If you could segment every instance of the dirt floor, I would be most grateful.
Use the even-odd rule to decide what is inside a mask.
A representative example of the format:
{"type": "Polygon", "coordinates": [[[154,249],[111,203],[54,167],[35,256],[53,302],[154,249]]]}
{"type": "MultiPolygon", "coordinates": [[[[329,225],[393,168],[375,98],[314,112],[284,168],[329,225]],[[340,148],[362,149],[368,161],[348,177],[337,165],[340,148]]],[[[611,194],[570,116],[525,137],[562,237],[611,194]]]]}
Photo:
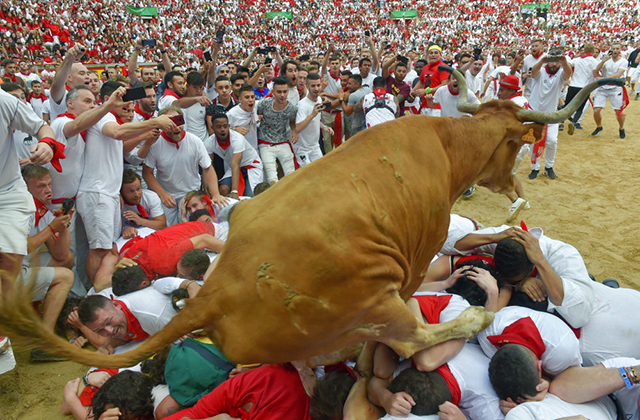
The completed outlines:
{"type": "MultiPolygon", "coordinates": [[[[640,160],[637,155],[640,136],[640,101],[633,101],[627,109],[626,140],[618,139],[618,130],[613,111],[607,108],[604,112],[604,131],[597,138],[589,137],[595,126],[590,110],[583,122],[584,130],[578,130],[571,138],[565,131],[560,133],[558,152],[555,167],[558,179],[551,180],[542,175],[536,180],[527,179],[530,169],[527,161],[523,162],[518,173],[532,207],[519,215],[529,227],[542,227],[548,236],[570,243],[580,251],[590,272],[600,281],[607,278],[617,278],[622,286],[640,289],[640,242],[637,199],[640,195],[640,160]]],[[[66,418],[60,411],[64,386],[68,380],[83,376],[87,368],[71,362],[44,364],[30,364],[27,352],[16,352],[18,367],[0,377],[0,420],[54,420],[66,418]]],[[[452,212],[472,217],[487,226],[502,225],[507,217],[509,202],[506,197],[493,194],[485,189],[479,188],[469,200],[459,200],[452,212]]]]}

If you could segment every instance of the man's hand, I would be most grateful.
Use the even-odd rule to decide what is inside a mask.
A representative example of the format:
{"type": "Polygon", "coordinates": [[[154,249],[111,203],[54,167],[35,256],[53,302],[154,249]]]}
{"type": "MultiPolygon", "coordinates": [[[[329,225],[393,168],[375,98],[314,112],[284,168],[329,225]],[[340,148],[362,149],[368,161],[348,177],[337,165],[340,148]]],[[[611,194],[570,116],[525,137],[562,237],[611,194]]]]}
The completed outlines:
{"type": "Polygon", "coordinates": [[[142,217],[136,213],[130,210],[126,210],[123,215],[126,219],[135,223],[139,226],[141,221],[142,221],[142,217]]]}
{"type": "Polygon", "coordinates": [[[470,279],[477,283],[480,288],[489,294],[494,293],[498,294],[497,280],[486,270],[482,268],[478,267],[473,267],[465,273],[470,279]]]}
{"type": "Polygon", "coordinates": [[[163,205],[168,208],[175,208],[177,205],[175,199],[169,194],[165,192],[162,196],[161,194],[161,200],[163,205]]]}
{"type": "Polygon", "coordinates": [[[40,166],[50,162],[53,156],[53,149],[48,144],[44,143],[37,143],[32,146],[30,152],[32,155],[27,162],[21,163],[19,164],[23,164],[32,163],[35,165],[40,166]]]}
{"type": "Polygon", "coordinates": [[[49,225],[52,229],[58,232],[63,231],[61,230],[66,229],[71,219],[72,214],[67,214],[69,215],[61,215],[54,218],[54,219],[49,225]]]}
{"type": "Polygon", "coordinates": [[[238,193],[236,192],[232,192],[228,194],[228,197],[236,199],[239,199],[238,193]]]}
{"type": "Polygon", "coordinates": [[[92,386],[99,388],[104,385],[104,384],[111,376],[108,372],[102,371],[96,371],[98,372],[93,372],[88,375],[87,378],[87,382],[92,386]]]}
{"type": "Polygon", "coordinates": [[[212,203],[218,204],[221,207],[225,207],[229,204],[229,200],[225,197],[219,194],[215,195],[210,196],[212,203]]]}
{"type": "Polygon", "coordinates": [[[335,50],[335,44],[332,40],[329,44],[328,49],[328,53],[333,53],[335,50]]]}
{"type": "Polygon", "coordinates": [[[83,336],[78,336],[73,340],[72,345],[76,346],[76,347],[80,348],[84,347],[84,345],[89,341],[83,336]]]}
{"type": "Polygon", "coordinates": [[[163,116],[158,117],[153,120],[155,123],[157,128],[166,132],[171,132],[177,130],[177,126],[175,124],[170,118],[170,117],[166,115],[161,115],[163,116]]]}
{"type": "Polygon", "coordinates": [[[528,258],[534,265],[538,265],[546,260],[540,248],[538,239],[529,232],[517,228],[508,236],[512,236],[516,241],[524,246],[528,258]]]}
{"type": "Polygon", "coordinates": [[[110,344],[108,344],[104,346],[100,346],[97,350],[98,353],[106,354],[109,355],[114,353],[114,347],[110,344]]]}
{"type": "Polygon", "coordinates": [[[466,420],[467,418],[462,412],[459,407],[448,401],[439,406],[439,412],[437,413],[440,420],[466,420]]]}
{"type": "Polygon", "coordinates": [[[79,329],[84,326],[81,322],[80,322],[78,313],[77,308],[69,314],[67,320],[68,324],[72,326],[74,328],[79,329]]]}
{"type": "Polygon", "coordinates": [[[293,144],[296,144],[298,141],[298,134],[293,129],[291,136],[291,140],[293,144]]]}
{"type": "Polygon", "coordinates": [[[155,128],[150,131],[146,133],[144,139],[145,143],[149,143],[148,144],[149,147],[155,143],[158,139],[160,135],[161,131],[157,128],[155,128]]]}
{"type": "Polygon", "coordinates": [[[463,273],[473,267],[469,266],[464,266],[455,270],[445,281],[445,285],[444,289],[447,289],[454,286],[459,278],[463,276],[463,273]]]}
{"type": "MultiPolygon", "coordinates": [[[[115,268],[116,270],[121,268],[130,267],[138,265],[133,259],[125,258],[124,258],[116,264],[115,268]]],[[[135,258],[140,257],[141,253],[133,257],[135,258]]]]}
{"type": "Polygon", "coordinates": [[[512,401],[510,397],[506,400],[501,400],[499,401],[499,405],[500,409],[504,415],[508,415],[507,414],[511,409],[515,408],[517,404],[512,401]]]}
{"type": "Polygon", "coordinates": [[[85,47],[82,45],[78,43],[68,50],[67,53],[66,57],[71,57],[74,61],[79,59],[84,53],[85,47]]]}
{"type": "Polygon", "coordinates": [[[233,130],[245,136],[250,132],[248,128],[244,127],[234,127],[233,130]]]}
{"type": "Polygon", "coordinates": [[[71,401],[74,401],[78,399],[78,387],[80,382],[80,378],[76,378],[76,379],[68,381],[64,388],[63,395],[63,400],[68,403],[71,401]]]}
{"type": "Polygon", "coordinates": [[[211,99],[204,95],[202,96],[197,97],[197,101],[200,105],[205,107],[211,104],[213,104],[212,103],[211,99]]]}
{"type": "Polygon", "coordinates": [[[105,106],[112,110],[123,106],[124,102],[123,103],[122,98],[125,94],[127,90],[123,87],[119,87],[119,88],[115,90],[105,103],[105,106]]]}
{"type": "Polygon", "coordinates": [[[119,408],[115,407],[107,410],[102,413],[98,420],[121,420],[121,416],[122,414],[119,409],[119,408]]]}
{"type": "Polygon", "coordinates": [[[123,239],[130,239],[138,235],[138,231],[136,228],[129,226],[123,231],[122,235],[123,239]]]}
{"type": "Polygon", "coordinates": [[[416,405],[416,404],[411,395],[405,392],[399,392],[391,395],[384,403],[384,407],[386,411],[390,416],[403,417],[408,416],[411,412],[412,407],[416,405]]]}
{"type": "Polygon", "coordinates": [[[323,104],[316,104],[313,109],[312,114],[314,119],[322,110],[323,110],[324,106],[323,104]]]}
{"type": "Polygon", "coordinates": [[[517,290],[526,293],[533,301],[537,302],[541,302],[545,300],[547,296],[547,294],[543,284],[541,280],[533,277],[529,277],[522,282],[518,285],[517,290]]]}
{"type": "Polygon", "coordinates": [[[324,130],[329,133],[329,134],[333,136],[334,135],[334,131],[331,127],[327,126],[324,126],[323,129],[324,130]]]}

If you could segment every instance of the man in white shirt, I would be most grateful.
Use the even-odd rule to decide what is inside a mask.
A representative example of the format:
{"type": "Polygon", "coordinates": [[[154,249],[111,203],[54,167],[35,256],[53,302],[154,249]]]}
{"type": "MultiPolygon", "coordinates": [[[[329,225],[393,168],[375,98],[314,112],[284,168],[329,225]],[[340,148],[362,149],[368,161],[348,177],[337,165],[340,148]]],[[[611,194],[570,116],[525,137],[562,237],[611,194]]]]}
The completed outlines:
{"type": "Polygon", "coordinates": [[[66,95],[70,89],[78,85],[89,85],[90,81],[87,68],[83,64],[76,62],[84,53],[84,47],[80,44],[75,44],[67,53],[52,82],[49,96],[50,100],[49,102],[50,110],[49,117],[50,121],[54,121],[57,116],[62,114],[67,111],[66,95]]]}
{"type": "MultiPolygon", "coordinates": [[[[594,93],[593,101],[594,113],[594,117],[597,127],[592,134],[592,136],[598,136],[603,130],[601,112],[609,99],[612,108],[616,113],[616,118],[619,124],[619,137],[623,140],[626,136],[624,125],[625,117],[622,113],[623,109],[628,105],[628,98],[625,104],[623,92],[625,88],[621,86],[607,85],[598,88],[594,93]]],[[[621,43],[613,43],[609,52],[593,71],[593,74],[596,79],[605,78],[616,78],[623,77],[628,67],[628,61],[621,55],[621,43]]]]}
{"type": "Polygon", "coordinates": [[[161,110],[170,106],[176,101],[182,98],[186,92],[185,80],[181,72],[175,71],[169,71],[164,78],[164,83],[167,85],[163,95],[158,102],[158,109],[161,110]]]}
{"type": "MultiPolygon", "coordinates": [[[[439,104],[441,108],[441,117],[452,117],[471,116],[470,114],[461,112],[457,109],[457,104],[459,92],[459,88],[457,80],[454,76],[450,74],[447,87],[439,89],[434,94],[430,93],[425,96],[429,107],[433,108],[434,104],[439,104]]],[[[467,101],[472,104],[480,104],[480,100],[471,91],[467,91],[467,101]]]]}
{"type": "MultiPolygon", "coordinates": [[[[571,76],[572,70],[567,59],[560,50],[555,50],[553,55],[544,55],[531,70],[530,80],[531,92],[529,99],[529,104],[534,111],[555,112],[558,108],[561,91],[565,83],[571,76]]],[[[548,124],[546,133],[545,164],[545,173],[550,180],[558,178],[553,169],[557,147],[559,124],[548,124]]],[[[537,178],[540,168],[540,158],[538,154],[533,155],[534,144],[530,145],[532,153],[532,171],[529,176],[530,180],[537,178]]]]}
{"type": "MultiPolygon", "coordinates": [[[[202,141],[194,135],[185,131],[183,126],[174,126],[175,128],[164,129],[159,139],[151,146],[143,167],[143,176],[148,186],[160,196],[169,227],[180,222],[180,208],[182,199],[190,191],[199,189],[202,181],[213,202],[225,204],[227,200],[218,192],[218,180],[210,158],[202,141]],[[203,170],[201,181],[198,166],[203,170]]],[[[182,111],[175,107],[169,107],[160,111],[159,115],[168,118],[182,115],[182,111]]]]}
{"type": "Polygon", "coordinates": [[[92,170],[84,172],[80,182],[77,198],[77,208],[85,226],[93,228],[86,229],[89,246],[89,252],[86,269],[89,280],[93,281],[102,259],[112,247],[121,233],[120,207],[119,196],[122,180],[124,154],[132,150],[140,141],[139,136],[155,128],[171,130],[176,126],[168,117],[152,119],[144,122],[134,123],[120,123],[130,108],[120,100],[126,91],[122,84],[108,80],[101,88],[101,96],[105,102],[113,95],[117,95],[117,105],[96,124],[87,131],[85,150],[84,166],[92,170]]]}
{"type": "Polygon", "coordinates": [[[299,102],[296,117],[296,124],[295,129],[298,134],[298,142],[293,146],[295,157],[300,167],[304,166],[322,157],[322,153],[319,144],[321,129],[333,136],[333,130],[322,123],[320,114],[323,109],[323,103],[319,95],[322,88],[322,80],[319,74],[315,73],[309,73],[306,79],[308,91],[308,95],[299,102]]]}
{"type": "Polygon", "coordinates": [[[138,234],[137,228],[142,227],[146,227],[155,230],[160,230],[167,227],[166,220],[160,198],[155,192],[148,190],[143,190],[141,184],[141,177],[133,170],[129,169],[124,171],[121,191],[121,195],[123,203],[122,214],[122,221],[124,228],[122,235],[123,239],[130,239],[138,234]]]}
{"type": "MultiPolygon", "coordinates": [[[[567,91],[567,95],[564,102],[568,104],[583,87],[594,81],[594,77],[593,72],[598,65],[598,60],[593,57],[595,48],[593,44],[587,44],[584,48],[584,54],[574,58],[571,64],[573,68],[573,72],[569,86],[567,91]]],[[[570,119],[568,125],[568,134],[572,135],[575,129],[583,129],[579,124],[584,107],[590,98],[586,98],[574,114],[570,119]]]]}
{"type": "MultiPolygon", "coordinates": [[[[328,83],[323,93],[331,95],[331,99],[337,99],[337,95],[342,90],[341,79],[341,60],[339,55],[334,53],[335,49],[334,43],[330,43],[328,50],[324,57],[321,69],[321,76],[328,83]]],[[[333,130],[335,136],[340,136],[340,138],[335,140],[335,144],[341,144],[343,132],[342,128],[344,125],[342,109],[340,105],[336,110],[323,111],[321,115],[321,122],[333,130]],[[336,118],[338,120],[336,126],[336,118]]],[[[333,149],[334,141],[332,137],[326,130],[323,134],[324,149],[326,154],[333,149]]]]}
{"type": "Polygon", "coordinates": [[[534,66],[543,60],[544,46],[544,41],[541,39],[535,39],[531,41],[530,54],[525,57],[523,61],[522,76],[522,80],[524,84],[524,95],[529,101],[532,87],[532,70],[534,66]]]}
{"type": "Polygon", "coordinates": [[[42,106],[44,102],[48,99],[43,90],[42,83],[38,80],[34,80],[31,85],[31,91],[27,97],[27,101],[32,107],[34,111],[38,117],[42,118],[43,110],[42,106]]]}
{"type": "Polygon", "coordinates": [[[206,96],[203,95],[205,84],[205,80],[201,73],[193,71],[187,75],[186,93],[184,97],[174,103],[173,106],[180,106],[183,110],[185,121],[185,130],[195,135],[203,141],[209,136],[206,123],[206,106],[211,104],[211,100],[206,96]]]}
{"type": "Polygon", "coordinates": [[[375,77],[373,84],[373,92],[367,94],[363,99],[363,108],[365,115],[366,128],[368,128],[395,119],[397,113],[398,101],[405,102],[403,97],[397,98],[386,90],[387,83],[384,77],[375,77]]]}
{"type": "Polygon", "coordinates": [[[257,133],[259,120],[256,107],[256,101],[254,89],[251,85],[244,85],[239,92],[239,105],[234,107],[227,112],[230,128],[243,135],[252,147],[257,151],[258,145],[257,133]]]}
{"type": "Polygon", "coordinates": [[[211,116],[213,134],[204,141],[207,152],[216,154],[223,160],[225,173],[220,182],[220,194],[236,199],[240,196],[253,197],[253,187],[263,181],[263,167],[257,151],[252,147],[243,135],[236,131],[229,129],[228,117],[224,113],[211,116]]]}

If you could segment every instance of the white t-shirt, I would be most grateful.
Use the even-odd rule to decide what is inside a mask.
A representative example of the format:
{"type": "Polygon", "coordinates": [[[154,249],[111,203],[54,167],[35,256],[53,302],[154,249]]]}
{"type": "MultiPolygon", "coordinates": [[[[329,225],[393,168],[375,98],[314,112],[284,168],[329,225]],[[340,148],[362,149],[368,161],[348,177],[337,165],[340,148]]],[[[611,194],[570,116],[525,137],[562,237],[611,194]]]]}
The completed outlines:
{"type": "Polygon", "coordinates": [[[171,296],[160,293],[152,287],[149,287],[135,292],[120,296],[115,299],[123,302],[138,321],[142,329],[147,333],[151,335],[161,330],[176,314],[176,312],[172,305],[171,296]]]}
{"type": "Polygon", "coordinates": [[[518,405],[507,413],[504,420],[547,420],[582,415],[591,420],[616,420],[617,416],[614,403],[607,397],[602,398],[591,402],[580,404],[574,404],[566,402],[552,394],[548,393],[543,401],[529,402],[518,405]]]}
{"type": "Polygon", "coordinates": [[[468,90],[473,93],[479,96],[482,92],[483,85],[481,73],[479,73],[474,77],[468,69],[465,74],[468,90]]]}
{"type": "MultiPolygon", "coordinates": [[[[620,70],[626,70],[628,67],[628,61],[620,56],[620,60],[614,62],[613,59],[609,59],[604,65],[601,72],[604,78],[608,78],[606,77],[611,77],[620,70]]],[[[613,90],[621,86],[609,85],[605,85],[600,87],[600,89],[609,90],[613,90]]],[[[624,74],[619,77],[624,77],[624,74]]]]}
{"type": "Polygon", "coordinates": [[[572,62],[573,72],[570,83],[570,87],[577,87],[581,88],[594,81],[593,71],[594,71],[598,64],[598,61],[592,56],[587,56],[585,57],[579,57],[575,58],[572,62]]]}
{"type": "Polygon", "coordinates": [[[167,94],[165,90],[165,94],[159,99],[157,109],[161,110],[168,107],[172,105],[175,100],[179,99],[175,96],[167,94]]]}
{"type": "Polygon", "coordinates": [[[329,85],[325,88],[325,92],[331,94],[338,94],[341,89],[340,74],[338,74],[338,78],[334,79],[329,73],[329,69],[322,68],[322,74],[323,80],[327,80],[329,85]]]}
{"type": "MultiPolygon", "coordinates": [[[[434,96],[433,102],[441,105],[441,117],[459,117],[464,115],[471,116],[470,114],[461,112],[457,109],[458,94],[452,94],[448,85],[437,90],[434,96]]],[[[471,91],[467,91],[467,102],[473,104],[480,104],[479,100],[471,91]]]]}
{"type": "Polygon", "coordinates": [[[287,99],[292,105],[297,106],[300,100],[300,95],[296,86],[292,88],[289,88],[288,93],[287,99]]]}
{"type": "Polygon", "coordinates": [[[582,365],[582,358],[580,354],[580,344],[576,336],[564,322],[554,315],[529,309],[524,307],[512,306],[503,308],[495,314],[494,321],[484,330],[478,334],[478,340],[485,354],[490,358],[499,350],[489,341],[487,337],[501,334],[505,328],[521,319],[529,317],[537,328],[545,346],[545,350],[541,357],[542,367],[547,374],[555,376],[570,367],[582,365]]]}
{"type": "Polygon", "coordinates": [[[564,69],[561,67],[556,73],[552,74],[547,71],[547,66],[543,66],[537,77],[533,78],[531,85],[531,93],[529,99],[529,103],[533,110],[548,112],[555,112],[558,108],[561,91],[565,82],[563,77],[564,69]]]}
{"type": "Polygon", "coordinates": [[[108,195],[114,197],[119,197],[122,179],[123,169],[123,142],[107,136],[102,133],[103,129],[106,124],[111,123],[118,124],[114,114],[110,112],[103,117],[96,125],[87,130],[85,151],[84,156],[84,167],[92,169],[83,172],[79,187],[79,191],[88,192],[94,192],[108,195]]]}
{"type": "MultiPolygon", "coordinates": [[[[536,58],[530,54],[525,57],[523,61],[522,74],[528,73],[542,58],[543,54],[542,53],[536,58]]],[[[525,80],[525,96],[529,96],[531,94],[531,90],[532,78],[530,77],[525,80]]]]}
{"type": "MultiPolygon", "coordinates": [[[[163,215],[164,213],[161,200],[158,195],[154,191],[143,189],[140,203],[143,207],[151,219],[163,215]]],[[[139,215],[137,205],[130,205],[123,201],[123,214],[122,221],[123,227],[131,226],[136,227],[138,226],[124,218],[124,211],[131,211],[139,215]]]]}
{"type": "Polygon", "coordinates": [[[152,145],[144,164],[156,170],[155,176],[166,192],[176,198],[180,198],[190,191],[199,189],[201,181],[198,166],[205,169],[211,166],[211,160],[202,141],[193,134],[184,131],[184,135],[179,144],[179,148],[174,144],[168,141],[161,135],[157,142],[152,145]]]}
{"type": "Polygon", "coordinates": [[[42,111],[43,117],[45,113],[46,114],[50,116],[51,112],[50,105],[51,101],[52,100],[48,99],[44,101],[42,105],[42,111]]]}
{"type": "Polygon", "coordinates": [[[376,100],[376,94],[372,92],[365,95],[363,102],[363,109],[365,113],[365,117],[366,127],[369,128],[388,121],[394,120],[397,109],[393,94],[385,93],[384,104],[390,108],[382,107],[375,108],[376,100]]]}
{"type": "Polygon", "coordinates": [[[43,108],[43,103],[48,99],[36,98],[32,98],[28,99],[29,104],[31,105],[34,111],[38,117],[42,118],[43,108]]]}
{"type": "Polygon", "coordinates": [[[65,91],[62,99],[60,103],[56,103],[51,97],[51,93],[49,96],[49,114],[50,122],[54,121],[60,114],[66,113],[68,109],[67,104],[67,99],[68,91],[65,91]]]}
{"type": "Polygon", "coordinates": [[[62,173],[57,172],[49,163],[47,166],[51,173],[53,199],[72,198],[77,195],[84,167],[84,155],[86,144],[80,133],[68,139],[64,136],[64,129],[65,125],[73,120],[66,116],[56,119],[51,125],[57,140],[65,145],[65,154],[66,158],[60,161],[62,168],[62,173]]]}
{"type": "Polygon", "coordinates": [[[24,132],[36,134],[45,123],[42,119],[38,118],[30,106],[20,101],[16,98],[0,89],[0,192],[5,192],[14,188],[16,183],[20,182],[24,185],[21,175],[17,155],[13,138],[13,129],[20,130],[24,132]]]}
{"type": "Polygon", "coordinates": [[[439,253],[452,255],[459,254],[459,251],[455,248],[455,244],[464,237],[473,231],[477,230],[478,226],[474,221],[466,217],[455,214],[451,214],[447,237],[439,253]]]}
{"type": "Polygon", "coordinates": [[[362,87],[368,87],[369,89],[373,89],[373,82],[376,77],[379,77],[372,71],[371,70],[366,78],[363,77],[362,80],[362,87]]]}
{"type": "Polygon", "coordinates": [[[224,162],[225,173],[223,178],[228,178],[232,176],[232,170],[231,166],[233,157],[234,154],[243,153],[240,168],[251,165],[256,161],[260,161],[259,158],[258,153],[249,143],[243,135],[233,130],[229,130],[230,144],[226,149],[222,149],[222,148],[216,139],[215,133],[205,140],[204,145],[208,153],[214,153],[222,158],[224,162]]]}
{"type": "Polygon", "coordinates": [[[32,155],[30,151],[32,146],[38,142],[38,139],[30,134],[24,132],[16,129],[13,133],[13,140],[17,154],[19,160],[23,159],[30,158],[32,155]]]}
{"type": "Polygon", "coordinates": [[[256,150],[258,150],[258,143],[257,132],[259,120],[257,113],[257,102],[251,112],[244,111],[240,106],[236,106],[227,112],[230,128],[242,127],[248,129],[249,133],[244,136],[251,146],[256,150]]]}
{"type": "Polygon", "coordinates": [[[198,103],[196,103],[188,108],[184,108],[183,110],[185,122],[185,129],[186,131],[195,135],[203,141],[209,136],[206,124],[206,109],[207,108],[198,103]]]}
{"type": "MultiPolygon", "coordinates": [[[[298,141],[295,146],[298,150],[305,151],[316,148],[315,147],[318,143],[320,135],[321,119],[321,115],[319,112],[304,130],[298,134],[298,141]]],[[[322,104],[322,100],[319,96],[315,102],[314,102],[307,96],[299,102],[296,117],[296,125],[308,118],[312,113],[316,104],[322,104]]]]}
{"type": "MultiPolygon", "coordinates": [[[[47,211],[40,219],[38,224],[35,223],[36,219],[36,214],[31,212],[28,223],[29,227],[29,238],[41,232],[46,229],[51,222],[56,218],[51,211],[47,211]]],[[[30,267],[32,258],[38,253],[39,249],[35,249],[29,254],[23,258],[22,265],[24,267],[30,267]]]]}

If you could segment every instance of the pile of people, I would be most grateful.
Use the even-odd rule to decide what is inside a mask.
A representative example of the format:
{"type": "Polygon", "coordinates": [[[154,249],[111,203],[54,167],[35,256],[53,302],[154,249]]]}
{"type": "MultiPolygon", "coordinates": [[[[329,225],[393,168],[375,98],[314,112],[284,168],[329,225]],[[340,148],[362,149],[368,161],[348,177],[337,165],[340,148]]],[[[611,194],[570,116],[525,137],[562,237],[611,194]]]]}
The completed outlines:
{"type": "MultiPolygon", "coordinates": [[[[87,9],[71,1],[64,13],[54,13],[61,4],[0,5],[0,30],[11,44],[4,43],[0,90],[0,206],[5,216],[0,222],[0,269],[19,274],[19,283],[34,282],[33,296],[45,326],[81,348],[89,343],[103,352],[118,353],[130,349],[166,325],[181,308],[181,299],[196,295],[225,245],[233,205],[263,192],[282,178],[334,151],[359,133],[408,114],[465,118],[456,105],[461,88],[456,78],[439,66],[450,65],[465,75],[469,104],[508,99],[521,108],[552,112],[572,100],[580,89],[602,78],[625,78],[631,92],[621,85],[602,86],[593,93],[595,136],[603,132],[601,113],[608,101],[616,114],[619,138],[625,138],[624,113],[638,81],[639,44],[625,32],[633,27],[632,3],[615,4],[628,12],[617,26],[608,20],[615,11],[594,4],[559,2],[547,13],[549,39],[534,15],[524,19],[517,3],[471,1],[429,6],[406,1],[352,2],[291,2],[277,11],[297,10],[294,21],[264,18],[265,6],[258,2],[156,2],[161,14],[151,21],[136,21],[119,2],[109,1],[87,9]],[[442,17],[406,23],[390,19],[391,10],[413,8],[442,17]],[[111,63],[100,75],[85,66],[92,61],[111,63]],[[33,69],[46,55],[54,68],[33,69]],[[502,36],[485,36],[493,26],[505,29],[502,36]]],[[[302,363],[256,367],[234,365],[211,343],[191,337],[129,371],[94,369],[65,387],[63,411],[79,418],[208,418],[222,413],[235,418],[334,419],[363,404],[379,416],[434,415],[444,419],[549,418],[572,416],[613,419],[619,414],[638,416],[639,353],[619,317],[628,317],[640,302],[640,293],[592,281],[576,248],[544,236],[540,230],[503,227],[478,232],[476,223],[453,215],[446,250],[431,266],[421,290],[407,303],[421,323],[441,323],[456,318],[468,305],[479,305],[497,313],[495,321],[474,340],[449,340],[403,361],[383,344],[377,346],[372,380],[359,379],[350,361],[314,370],[302,363]],[[197,367],[189,376],[177,374],[187,363],[197,367]]],[[[548,124],[545,142],[522,146],[512,173],[529,153],[532,180],[543,174],[553,180],[559,129],[580,130],[589,98],[565,124],[548,124]]],[[[531,206],[517,177],[515,191],[507,194],[509,223],[531,206]]],[[[7,338],[0,335],[0,372],[10,354],[7,338]]],[[[37,361],[59,360],[52,354],[35,349],[30,356],[37,361]]]]}

